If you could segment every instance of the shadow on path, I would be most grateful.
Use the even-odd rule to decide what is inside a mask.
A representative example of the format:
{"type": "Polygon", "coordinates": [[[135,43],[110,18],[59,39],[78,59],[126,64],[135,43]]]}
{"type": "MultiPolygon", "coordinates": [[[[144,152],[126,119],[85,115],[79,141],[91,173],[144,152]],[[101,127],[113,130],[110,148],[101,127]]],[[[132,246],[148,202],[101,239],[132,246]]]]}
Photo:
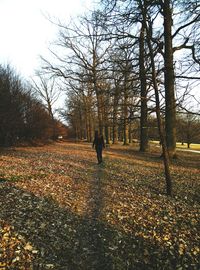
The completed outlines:
{"type": "Polygon", "coordinates": [[[89,253],[90,261],[90,269],[113,269],[113,264],[112,259],[109,253],[109,250],[107,250],[105,245],[105,241],[109,239],[112,235],[109,228],[101,221],[101,216],[104,205],[104,190],[103,192],[104,184],[104,171],[103,164],[99,165],[95,165],[94,173],[91,180],[89,197],[88,198],[88,206],[86,215],[85,219],[87,222],[86,230],[85,233],[89,235],[88,239],[88,243],[90,247],[90,255],[89,253]],[[106,238],[105,236],[106,233],[106,238]]]}

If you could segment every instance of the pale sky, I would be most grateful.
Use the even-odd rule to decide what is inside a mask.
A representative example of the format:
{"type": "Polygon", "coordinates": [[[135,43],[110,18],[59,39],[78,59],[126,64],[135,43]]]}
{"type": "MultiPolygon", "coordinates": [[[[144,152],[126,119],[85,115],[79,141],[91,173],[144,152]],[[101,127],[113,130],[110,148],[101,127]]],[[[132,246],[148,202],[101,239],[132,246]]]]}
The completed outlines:
{"type": "Polygon", "coordinates": [[[18,71],[23,77],[27,78],[34,75],[34,70],[39,68],[40,62],[39,55],[44,55],[48,49],[49,43],[56,39],[57,28],[44,17],[49,15],[52,19],[56,18],[66,22],[72,17],[85,12],[92,8],[92,4],[93,0],[0,0],[0,64],[4,64],[8,63],[18,71]]]}
{"type": "MultiPolygon", "coordinates": [[[[35,70],[39,69],[41,61],[40,60],[39,55],[45,56],[48,52],[48,47],[50,47],[50,42],[52,42],[56,39],[58,28],[50,22],[45,17],[51,17],[52,19],[59,19],[63,22],[68,22],[71,17],[75,17],[79,14],[92,10],[95,4],[96,0],[0,0],[0,64],[5,64],[9,63],[20,75],[26,79],[35,75],[35,70]]],[[[200,91],[196,91],[198,97],[200,91]]]]}

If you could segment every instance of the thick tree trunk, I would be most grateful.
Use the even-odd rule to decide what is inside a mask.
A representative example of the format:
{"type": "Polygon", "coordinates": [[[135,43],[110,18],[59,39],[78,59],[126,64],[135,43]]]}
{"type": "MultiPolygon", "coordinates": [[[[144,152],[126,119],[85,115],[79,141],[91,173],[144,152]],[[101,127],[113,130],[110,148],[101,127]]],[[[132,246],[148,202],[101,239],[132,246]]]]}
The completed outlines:
{"type": "Polygon", "coordinates": [[[52,133],[52,139],[54,140],[58,139],[56,137],[56,124],[53,113],[51,102],[50,103],[49,99],[47,99],[48,112],[51,119],[52,133]]]}
{"type": "Polygon", "coordinates": [[[118,131],[117,116],[118,105],[119,97],[119,91],[116,85],[116,90],[114,96],[113,112],[113,116],[112,129],[112,143],[115,144],[117,142],[118,138],[118,131]]]}
{"type": "Polygon", "coordinates": [[[145,28],[144,24],[142,24],[140,36],[140,53],[139,58],[140,74],[141,94],[141,107],[140,126],[140,151],[142,152],[146,152],[148,149],[148,138],[147,119],[147,98],[146,75],[144,59],[145,59],[144,39],[144,34],[145,28]]]}
{"type": "Polygon", "coordinates": [[[105,136],[106,144],[109,144],[109,128],[107,124],[105,126],[105,136]]]}
{"type": "Polygon", "coordinates": [[[160,138],[161,145],[162,145],[164,169],[165,171],[166,189],[167,195],[172,195],[172,181],[170,171],[170,166],[169,155],[167,149],[165,133],[163,127],[162,123],[160,107],[159,96],[158,86],[156,78],[156,71],[154,59],[154,55],[152,46],[151,41],[151,33],[150,35],[152,29],[149,30],[149,26],[147,25],[146,18],[146,11],[147,10],[143,9],[143,18],[145,25],[147,36],[147,42],[149,50],[150,56],[151,65],[152,73],[152,81],[155,93],[156,103],[156,110],[157,120],[160,138]]]}
{"type": "Polygon", "coordinates": [[[92,142],[92,122],[91,111],[89,108],[89,142],[92,142]]]}
{"type": "Polygon", "coordinates": [[[104,126],[105,136],[106,144],[109,144],[110,143],[109,136],[110,138],[109,129],[109,105],[110,107],[109,100],[109,96],[105,94],[107,93],[105,92],[103,97],[102,98],[102,104],[104,109],[103,110],[104,116],[103,120],[104,118],[104,126]]]}
{"type": "MultiPolygon", "coordinates": [[[[167,195],[172,195],[172,183],[169,164],[170,164],[168,151],[167,150],[166,140],[163,126],[162,121],[160,107],[159,97],[159,93],[156,79],[156,75],[154,63],[152,63],[152,76],[155,93],[156,101],[156,110],[157,120],[160,138],[160,140],[162,147],[164,166],[165,171],[166,187],[167,195]]],[[[153,50],[151,50],[152,58],[151,62],[152,61],[154,60],[153,55],[153,50]]],[[[148,45],[151,46],[151,44],[148,45]]]]}
{"type": "Polygon", "coordinates": [[[126,145],[128,144],[129,133],[128,118],[128,107],[127,103],[128,101],[128,97],[126,93],[127,90],[125,89],[124,105],[124,140],[123,144],[126,145]]]}
{"type": "Polygon", "coordinates": [[[165,103],[166,105],[165,120],[166,138],[167,146],[170,157],[175,157],[176,153],[176,109],[174,83],[174,74],[173,57],[172,34],[172,14],[171,10],[170,5],[171,0],[164,0],[163,8],[164,18],[164,32],[165,50],[164,54],[165,70],[164,77],[165,75],[165,103]]]}
{"type": "Polygon", "coordinates": [[[112,142],[114,145],[117,141],[117,115],[115,111],[115,107],[113,113],[113,117],[112,132],[112,142]]]}
{"type": "Polygon", "coordinates": [[[86,139],[89,143],[90,141],[90,134],[89,125],[89,121],[87,117],[86,118],[85,122],[86,128],[86,139]]]}
{"type": "Polygon", "coordinates": [[[129,142],[131,145],[132,141],[132,125],[130,121],[129,126],[129,142]]]}
{"type": "Polygon", "coordinates": [[[96,95],[97,106],[97,110],[98,124],[100,134],[103,134],[103,117],[102,108],[103,110],[102,103],[102,95],[101,90],[98,84],[97,71],[96,66],[97,68],[97,54],[95,48],[93,51],[93,61],[92,68],[93,84],[93,88],[96,95]]]}
{"type": "Polygon", "coordinates": [[[97,101],[97,112],[98,122],[99,130],[100,134],[103,134],[103,120],[102,105],[102,100],[100,92],[99,94],[99,90],[98,88],[97,90],[95,85],[95,89],[97,101]]]}
{"type": "Polygon", "coordinates": [[[92,115],[92,100],[91,95],[88,90],[87,96],[86,97],[83,93],[83,97],[85,109],[85,121],[87,133],[87,140],[88,142],[92,142],[92,134],[94,123],[94,121],[92,115]]]}
{"type": "MultiPolygon", "coordinates": [[[[80,108],[79,110],[79,121],[80,125],[78,129],[79,129],[79,135],[80,133],[79,138],[80,140],[84,139],[84,134],[85,136],[84,132],[85,128],[84,126],[83,117],[81,109],[80,108]]],[[[79,107],[81,108],[81,106],[79,107]]]]}

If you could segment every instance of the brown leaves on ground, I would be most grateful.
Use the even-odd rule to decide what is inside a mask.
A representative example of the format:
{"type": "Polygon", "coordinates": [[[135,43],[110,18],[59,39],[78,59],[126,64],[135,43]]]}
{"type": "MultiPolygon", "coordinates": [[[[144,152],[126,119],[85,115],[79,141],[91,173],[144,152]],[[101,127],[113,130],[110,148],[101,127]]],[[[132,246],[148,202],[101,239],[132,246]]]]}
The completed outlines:
{"type": "Polygon", "coordinates": [[[1,221],[0,224],[0,241],[1,239],[0,246],[0,269],[20,269],[20,267],[23,267],[23,269],[31,269],[32,260],[34,259],[35,255],[37,252],[30,243],[25,240],[22,236],[17,234],[14,230],[14,228],[9,225],[5,224],[1,221]]]}
{"type": "Polygon", "coordinates": [[[57,144],[40,147],[30,147],[18,148],[1,152],[0,161],[0,269],[64,269],[104,269],[108,270],[117,269],[200,269],[199,230],[199,193],[200,189],[199,176],[199,154],[181,153],[179,159],[174,161],[172,165],[173,187],[174,192],[173,197],[166,197],[165,192],[165,182],[162,162],[159,158],[159,153],[155,151],[143,155],[131,147],[125,146],[113,146],[104,152],[104,162],[101,166],[96,164],[96,155],[90,144],[57,143],[57,144]]]}

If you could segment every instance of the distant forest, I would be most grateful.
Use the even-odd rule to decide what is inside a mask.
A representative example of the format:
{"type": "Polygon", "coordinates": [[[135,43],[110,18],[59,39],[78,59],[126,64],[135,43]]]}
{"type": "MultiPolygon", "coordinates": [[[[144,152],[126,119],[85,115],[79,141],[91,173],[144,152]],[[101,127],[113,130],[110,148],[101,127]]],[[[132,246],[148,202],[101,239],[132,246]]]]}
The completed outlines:
{"type": "Polygon", "coordinates": [[[19,75],[16,74],[15,70],[8,66],[0,66],[0,146],[11,146],[15,145],[19,143],[26,142],[32,143],[38,141],[36,140],[46,142],[50,139],[55,139],[59,136],[64,136],[67,134],[67,130],[66,126],[59,121],[55,119],[49,112],[46,107],[37,96],[33,88],[30,83],[27,83],[22,80],[19,75]]]}

